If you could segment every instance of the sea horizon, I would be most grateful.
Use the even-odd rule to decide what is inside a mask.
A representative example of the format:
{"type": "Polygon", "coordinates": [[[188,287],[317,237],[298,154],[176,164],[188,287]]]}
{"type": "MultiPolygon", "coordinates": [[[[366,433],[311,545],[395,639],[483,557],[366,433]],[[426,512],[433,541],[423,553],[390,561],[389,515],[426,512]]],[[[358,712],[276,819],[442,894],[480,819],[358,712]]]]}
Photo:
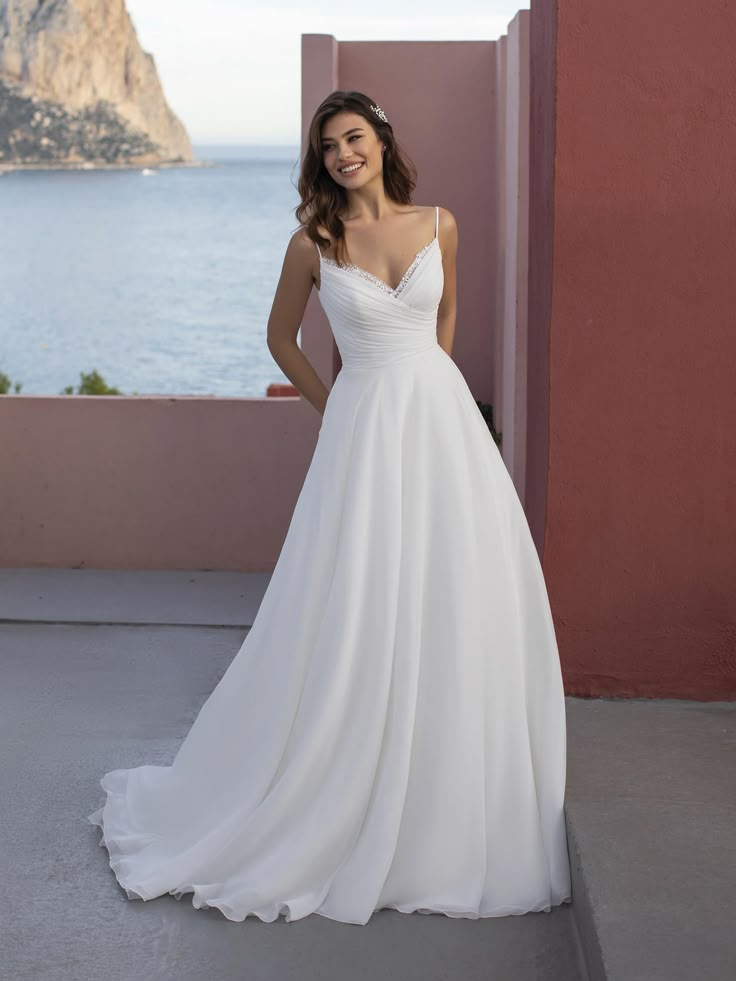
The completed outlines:
{"type": "Polygon", "coordinates": [[[67,385],[78,386],[81,373],[98,370],[107,383],[127,394],[265,396],[268,384],[288,382],[266,346],[266,325],[289,237],[298,226],[295,216],[300,147],[296,144],[196,143],[192,143],[198,165],[112,168],[20,168],[4,173],[0,185],[0,220],[7,233],[0,240],[0,371],[22,385],[21,394],[60,394],[67,385]]]}

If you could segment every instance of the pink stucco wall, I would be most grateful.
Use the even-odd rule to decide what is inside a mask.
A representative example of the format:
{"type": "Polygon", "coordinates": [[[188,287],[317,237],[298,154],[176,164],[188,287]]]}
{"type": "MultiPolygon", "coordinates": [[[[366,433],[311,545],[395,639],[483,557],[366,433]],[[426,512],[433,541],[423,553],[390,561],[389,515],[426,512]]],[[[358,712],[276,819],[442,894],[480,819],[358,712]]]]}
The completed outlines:
{"type": "Polygon", "coordinates": [[[274,565],[314,446],[320,419],[318,413],[302,398],[239,398],[76,396],[48,397],[14,395],[0,397],[0,436],[2,440],[2,476],[0,490],[0,565],[7,567],[51,567],[268,571],[274,565]]]}
{"type": "Polygon", "coordinates": [[[522,502],[526,503],[526,456],[528,377],[529,178],[530,14],[525,9],[517,13],[509,25],[507,34],[497,40],[498,54],[499,95],[493,108],[496,121],[499,175],[496,184],[498,198],[496,242],[497,259],[494,292],[498,298],[491,334],[495,339],[494,365],[497,384],[493,397],[495,426],[502,431],[502,455],[522,502]]]}
{"type": "MultiPolygon", "coordinates": [[[[304,128],[320,101],[334,89],[357,89],[367,93],[386,109],[398,138],[417,165],[418,179],[414,199],[420,205],[440,204],[453,212],[458,223],[457,318],[453,355],[475,398],[493,404],[495,428],[502,432],[502,454],[523,502],[526,491],[527,313],[526,305],[528,266],[529,11],[519,11],[509,25],[508,34],[494,41],[340,41],[329,35],[304,35],[302,45],[302,109],[304,128]]],[[[328,337],[330,331],[316,301],[307,311],[313,337],[328,337]]],[[[337,372],[340,358],[336,354],[333,365],[337,372]]]]}
{"type": "MultiPolygon", "coordinates": [[[[540,279],[552,247],[550,291],[537,287],[538,316],[549,309],[549,445],[544,562],[560,643],[566,687],[570,693],[720,698],[736,696],[736,333],[734,282],[736,125],[735,5],[721,4],[695,11],[690,0],[593,4],[583,0],[535,3],[542,21],[536,40],[554,37],[554,160],[548,152],[550,63],[543,59],[533,91],[533,146],[534,224],[545,236],[538,245],[540,279]],[[550,194],[554,201],[554,223],[549,222],[550,194]]],[[[537,378],[544,376],[542,360],[535,351],[537,378]]]]}
{"type": "Polygon", "coordinates": [[[553,266],[555,146],[556,48],[556,2],[535,0],[530,21],[529,136],[529,252],[527,336],[526,477],[524,500],[526,516],[538,549],[542,553],[545,537],[549,451],[549,353],[553,266]]]}
{"type": "MultiPolygon", "coordinates": [[[[398,138],[417,166],[418,178],[414,199],[419,205],[443,205],[455,214],[460,232],[458,263],[458,315],[453,355],[477,398],[492,401],[492,369],[494,300],[493,273],[496,264],[497,160],[499,155],[493,112],[479,113],[479,107],[495,105],[496,93],[495,43],[488,41],[338,41],[327,35],[304,35],[302,47],[303,91],[303,115],[306,123],[321,100],[335,88],[364,90],[385,109],[398,138]]],[[[314,315],[327,331],[319,306],[313,307],[314,315]]]]}
{"type": "MultiPolygon", "coordinates": [[[[189,397],[37,397],[16,395],[0,398],[0,431],[6,463],[0,488],[0,565],[123,568],[269,570],[276,561],[316,440],[320,416],[302,398],[224,399],[189,397]]],[[[518,147],[501,147],[509,134],[499,123],[500,104],[510,92],[509,121],[520,120],[523,146],[523,92],[498,62],[496,41],[444,42],[351,42],[324,35],[304,35],[302,47],[302,98],[303,134],[316,104],[336,87],[365,89],[390,111],[398,136],[418,165],[417,202],[444,205],[455,213],[461,234],[458,267],[458,322],[453,353],[476,398],[494,402],[498,429],[503,412],[500,377],[493,365],[502,363],[508,331],[501,322],[518,308],[513,297],[498,301],[509,279],[504,255],[523,259],[525,229],[506,221],[501,239],[498,215],[512,193],[525,194],[524,180],[518,181],[518,147]],[[512,173],[511,192],[503,184],[512,173]]],[[[302,325],[301,346],[329,388],[339,367],[339,358],[316,294],[312,292],[302,325]]],[[[509,64],[524,67],[523,31],[511,30],[509,64]]],[[[509,421],[502,452],[511,459],[518,428],[509,421]]]]}

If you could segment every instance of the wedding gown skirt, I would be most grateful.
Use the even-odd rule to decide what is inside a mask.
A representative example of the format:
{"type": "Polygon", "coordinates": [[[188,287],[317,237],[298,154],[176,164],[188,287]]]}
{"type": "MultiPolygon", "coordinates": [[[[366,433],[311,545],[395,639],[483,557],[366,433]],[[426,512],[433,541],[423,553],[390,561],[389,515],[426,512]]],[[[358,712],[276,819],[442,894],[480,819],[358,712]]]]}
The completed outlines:
{"type": "Polygon", "coordinates": [[[564,697],[555,635],[542,570],[516,490],[461,372],[436,341],[436,316],[444,279],[437,237],[420,252],[395,290],[356,267],[342,268],[322,257],[320,295],[344,362],[328,397],[316,446],[278,561],[249,634],[189,731],[171,765],[112,770],[101,779],[106,803],[86,819],[101,828],[111,867],[130,900],[191,893],[194,907],[218,907],[228,919],[295,920],[314,912],[343,922],[365,924],[380,907],[474,918],[547,910],[571,897],[564,811],[566,740],[564,697]]]}

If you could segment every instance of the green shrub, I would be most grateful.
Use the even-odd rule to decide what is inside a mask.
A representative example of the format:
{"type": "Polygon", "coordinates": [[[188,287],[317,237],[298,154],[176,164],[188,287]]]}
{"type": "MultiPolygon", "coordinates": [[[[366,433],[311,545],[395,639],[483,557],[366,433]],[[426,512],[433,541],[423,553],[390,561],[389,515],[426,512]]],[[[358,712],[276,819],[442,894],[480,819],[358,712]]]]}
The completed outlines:
{"type": "Polygon", "coordinates": [[[496,444],[500,447],[501,443],[501,433],[496,431],[493,426],[493,409],[491,403],[485,403],[476,399],[476,403],[483,417],[496,444]]]}
{"type": "Polygon", "coordinates": [[[97,395],[119,395],[124,394],[116,388],[108,386],[101,375],[94,369],[88,373],[80,372],[81,381],[75,393],[74,386],[66,386],[60,394],[97,395]]]}
{"type": "Polygon", "coordinates": [[[0,371],[0,394],[9,394],[12,385],[14,393],[20,393],[22,387],[22,383],[18,382],[13,383],[9,377],[4,373],[0,371]]]}

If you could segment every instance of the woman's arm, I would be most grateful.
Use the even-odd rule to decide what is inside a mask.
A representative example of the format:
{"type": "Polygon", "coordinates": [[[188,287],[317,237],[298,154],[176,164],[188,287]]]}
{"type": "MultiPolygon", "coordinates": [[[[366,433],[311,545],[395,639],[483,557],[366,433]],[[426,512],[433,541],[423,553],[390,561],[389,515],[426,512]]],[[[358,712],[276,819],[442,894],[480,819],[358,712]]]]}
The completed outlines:
{"type": "Polygon", "coordinates": [[[267,346],[278,366],[303,397],[312,404],[319,413],[323,414],[329,392],[311,364],[297,343],[297,336],[318,269],[319,262],[314,243],[301,228],[292,235],[287,247],[267,326],[267,346]]]}
{"type": "Polygon", "coordinates": [[[456,318],[456,261],[458,241],[457,225],[453,214],[445,208],[439,207],[439,226],[438,233],[442,255],[444,279],[444,288],[438,311],[437,326],[437,335],[439,344],[447,354],[451,355],[454,338],[456,318]]]}

